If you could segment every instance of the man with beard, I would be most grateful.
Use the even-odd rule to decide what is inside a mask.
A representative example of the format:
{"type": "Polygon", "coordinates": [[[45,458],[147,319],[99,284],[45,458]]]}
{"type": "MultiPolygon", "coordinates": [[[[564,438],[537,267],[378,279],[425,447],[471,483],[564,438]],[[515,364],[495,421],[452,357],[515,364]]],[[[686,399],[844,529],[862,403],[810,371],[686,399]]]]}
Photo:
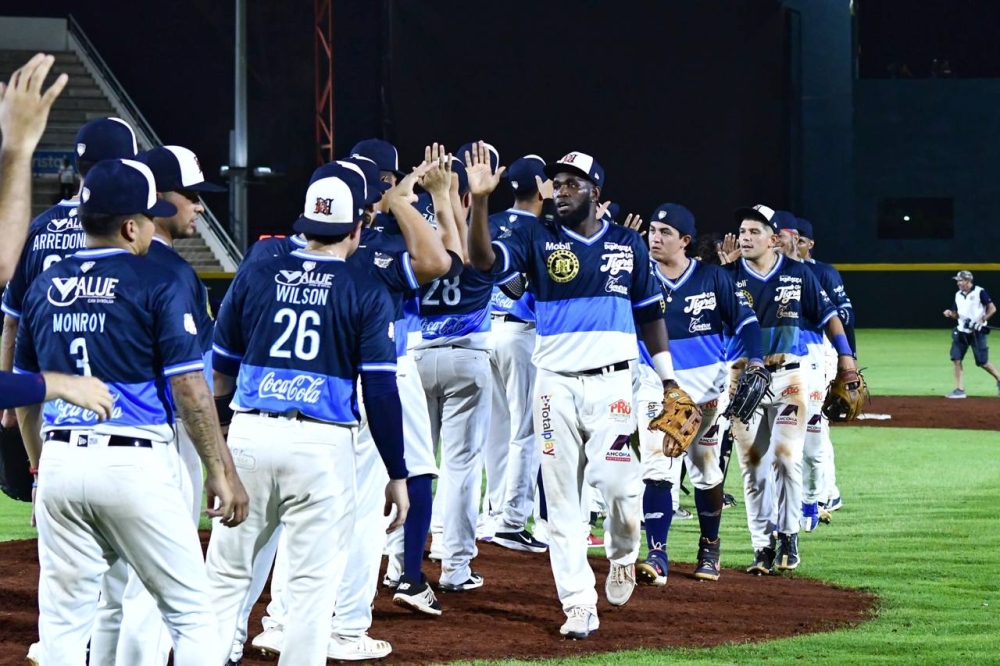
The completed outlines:
{"type": "Polygon", "coordinates": [[[648,269],[648,251],[637,232],[597,219],[596,211],[604,179],[604,171],[592,156],[576,151],[545,167],[545,173],[553,180],[554,200],[545,200],[542,223],[517,227],[508,238],[491,240],[488,218],[488,196],[495,188],[503,169],[491,174],[486,149],[479,143],[469,163],[469,177],[473,198],[473,223],[470,232],[470,259],[477,269],[505,275],[515,271],[526,274],[536,301],[536,342],[533,360],[537,368],[533,411],[536,441],[542,450],[542,478],[547,498],[550,556],[559,598],[567,618],[559,633],[570,638],[584,638],[599,628],[594,574],[588,562],[581,496],[585,482],[597,487],[609,505],[606,527],[606,553],[611,563],[605,590],[608,602],[619,607],[628,601],[635,587],[635,562],[639,548],[640,464],[627,445],[635,426],[630,368],[638,356],[636,320],[663,386],[678,394],[662,314],[665,306],[661,291],[648,269]]]}

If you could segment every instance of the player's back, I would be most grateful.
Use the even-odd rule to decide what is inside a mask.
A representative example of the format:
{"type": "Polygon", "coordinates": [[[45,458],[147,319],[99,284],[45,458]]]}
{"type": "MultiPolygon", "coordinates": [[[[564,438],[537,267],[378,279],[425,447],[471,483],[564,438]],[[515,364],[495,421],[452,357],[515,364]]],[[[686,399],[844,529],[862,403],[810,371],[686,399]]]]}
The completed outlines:
{"type": "Polygon", "coordinates": [[[387,323],[386,337],[393,338],[391,303],[384,287],[373,279],[366,266],[347,260],[299,250],[252,265],[235,279],[217,321],[215,353],[240,362],[234,404],[238,409],[285,413],[294,409],[310,417],[330,423],[357,424],[356,383],[363,353],[365,320],[372,313],[385,316],[387,323]]]}
{"type": "Polygon", "coordinates": [[[116,398],[112,419],[98,425],[93,414],[60,402],[48,402],[42,411],[47,425],[55,427],[94,426],[97,432],[127,434],[131,428],[144,432],[140,436],[171,440],[173,416],[167,397],[167,376],[202,370],[203,364],[197,338],[198,332],[191,301],[176,294],[174,275],[162,266],[120,248],[83,250],[43,272],[27,290],[15,364],[36,362],[46,370],[99,377],[108,384],[116,398]],[[32,345],[21,345],[22,335],[30,336],[32,345]],[[26,359],[25,354],[33,354],[36,359],[26,359]]]}
{"type": "MultiPolygon", "coordinates": [[[[534,322],[534,298],[532,294],[526,291],[520,299],[515,300],[504,294],[499,285],[506,277],[498,279],[493,289],[491,300],[491,310],[493,314],[508,315],[525,322],[534,322]]],[[[511,235],[514,229],[523,224],[538,224],[538,218],[529,212],[512,208],[506,211],[489,216],[490,233],[492,239],[507,238],[511,235]]]]}
{"type": "Polygon", "coordinates": [[[78,214],[79,201],[75,199],[61,201],[34,218],[30,224],[26,242],[14,274],[4,293],[3,300],[3,311],[10,316],[19,317],[24,297],[32,282],[45,270],[57,262],[71,255],[85,246],[85,237],[78,214]]]}

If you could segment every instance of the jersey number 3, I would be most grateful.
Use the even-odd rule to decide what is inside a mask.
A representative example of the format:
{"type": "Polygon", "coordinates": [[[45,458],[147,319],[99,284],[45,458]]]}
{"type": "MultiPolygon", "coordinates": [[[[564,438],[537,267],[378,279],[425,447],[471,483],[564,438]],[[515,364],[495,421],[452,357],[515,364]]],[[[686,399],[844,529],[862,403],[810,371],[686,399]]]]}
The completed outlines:
{"type": "Polygon", "coordinates": [[[277,358],[291,358],[293,351],[282,347],[294,336],[294,342],[293,347],[296,358],[310,362],[318,356],[320,347],[320,336],[318,330],[321,321],[318,312],[307,310],[299,313],[290,308],[282,308],[275,315],[273,322],[280,325],[285,321],[285,329],[272,346],[270,350],[270,356],[277,358]]]}

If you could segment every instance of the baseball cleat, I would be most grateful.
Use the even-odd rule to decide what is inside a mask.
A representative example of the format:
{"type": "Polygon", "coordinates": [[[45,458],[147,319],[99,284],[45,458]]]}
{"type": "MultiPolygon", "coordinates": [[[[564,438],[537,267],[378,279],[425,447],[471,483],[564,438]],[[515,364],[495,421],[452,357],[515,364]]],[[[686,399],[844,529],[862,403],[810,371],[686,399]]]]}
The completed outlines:
{"type": "Polygon", "coordinates": [[[723,496],[723,510],[737,505],[737,501],[733,495],[726,492],[723,496]]]}
{"type": "Polygon", "coordinates": [[[398,578],[394,578],[387,572],[384,576],[382,581],[384,586],[391,589],[396,589],[400,582],[398,578]]]}
{"type": "Polygon", "coordinates": [[[673,520],[688,520],[693,518],[693,513],[681,507],[677,507],[673,513],[673,520]]]}
{"type": "Polygon", "coordinates": [[[42,650],[42,646],[40,642],[30,644],[26,658],[28,662],[31,666],[41,666],[42,662],[41,654],[42,650]]]}
{"type": "Polygon", "coordinates": [[[471,572],[469,578],[465,582],[456,584],[439,582],[439,589],[444,592],[455,593],[468,591],[480,588],[484,585],[484,578],[479,574],[475,572],[471,572]]]}
{"type": "Polygon", "coordinates": [[[622,606],[628,602],[636,586],[636,568],[634,564],[622,565],[611,563],[609,575],[606,580],[605,590],[607,599],[610,604],[616,606],[622,606]]]}
{"type": "Polygon", "coordinates": [[[779,542],[777,552],[777,563],[776,565],[779,570],[794,570],[800,565],[800,558],[798,548],[798,534],[785,534],[779,533],[779,542]]]}
{"type": "Polygon", "coordinates": [[[806,532],[810,532],[814,530],[818,527],[820,520],[820,510],[817,502],[810,503],[802,502],[801,509],[800,528],[806,532]]]}
{"type": "Polygon", "coordinates": [[[824,510],[828,512],[833,512],[841,509],[843,505],[841,496],[838,496],[829,500],[823,507],[824,510]]]}
{"type": "Polygon", "coordinates": [[[497,545],[513,550],[525,552],[539,553],[543,553],[548,550],[548,546],[535,538],[532,534],[525,529],[518,531],[498,531],[493,536],[491,542],[497,545]]]}
{"type": "Polygon", "coordinates": [[[442,609],[426,579],[418,583],[411,580],[404,575],[399,581],[393,599],[393,604],[419,612],[434,616],[442,615],[442,609]]]}
{"type": "Polygon", "coordinates": [[[636,580],[639,584],[651,586],[662,586],[666,585],[668,577],[668,559],[666,553],[660,550],[651,550],[648,555],[645,561],[637,563],[635,567],[636,580]]]}
{"type": "Polygon", "coordinates": [[[768,547],[755,550],[753,563],[746,569],[747,573],[759,575],[768,575],[772,573],[774,568],[776,553],[775,549],[768,547]]]}
{"type": "Polygon", "coordinates": [[[946,398],[953,399],[962,399],[966,398],[966,394],[964,390],[957,388],[945,396],[946,398]]]}
{"type": "Polygon", "coordinates": [[[699,540],[698,559],[697,565],[693,575],[695,579],[715,581],[719,579],[721,575],[720,562],[720,546],[721,540],[717,539],[713,542],[703,537],[699,540]]]}
{"type": "Polygon", "coordinates": [[[566,614],[568,620],[560,627],[560,634],[568,638],[577,639],[583,639],[599,628],[599,622],[595,608],[589,607],[578,606],[570,609],[566,614]]]}
{"type": "Polygon", "coordinates": [[[252,647],[265,655],[279,656],[283,647],[284,636],[283,627],[272,627],[257,635],[251,642],[252,647]]]}
{"type": "Polygon", "coordinates": [[[327,658],[342,661],[357,661],[384,658],[392,652],[392,648],[388,641],[372,639],[366,634],[356,637],[346,637],[333,634],[328,643],[327,658]]]}
{"type": "Polygon", "coordinates": [[[604,541],[603,539],[592,534],[588,534],[586,541],[588,548],[604,547],[604,541]]]}

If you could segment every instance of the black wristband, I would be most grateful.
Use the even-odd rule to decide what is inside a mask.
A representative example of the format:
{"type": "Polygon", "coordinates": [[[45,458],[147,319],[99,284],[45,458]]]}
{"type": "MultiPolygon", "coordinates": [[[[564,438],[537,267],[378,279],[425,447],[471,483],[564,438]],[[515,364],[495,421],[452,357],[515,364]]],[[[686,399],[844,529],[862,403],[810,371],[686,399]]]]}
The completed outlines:
{"type": "Polygon", "coordinates": [[[230,405],[231,402],[234,396],[234,392],[229,394],[215,397],[215,405],[219,420],[220,426],[227,426],[231,424],[234,412],[230,405]]]}

